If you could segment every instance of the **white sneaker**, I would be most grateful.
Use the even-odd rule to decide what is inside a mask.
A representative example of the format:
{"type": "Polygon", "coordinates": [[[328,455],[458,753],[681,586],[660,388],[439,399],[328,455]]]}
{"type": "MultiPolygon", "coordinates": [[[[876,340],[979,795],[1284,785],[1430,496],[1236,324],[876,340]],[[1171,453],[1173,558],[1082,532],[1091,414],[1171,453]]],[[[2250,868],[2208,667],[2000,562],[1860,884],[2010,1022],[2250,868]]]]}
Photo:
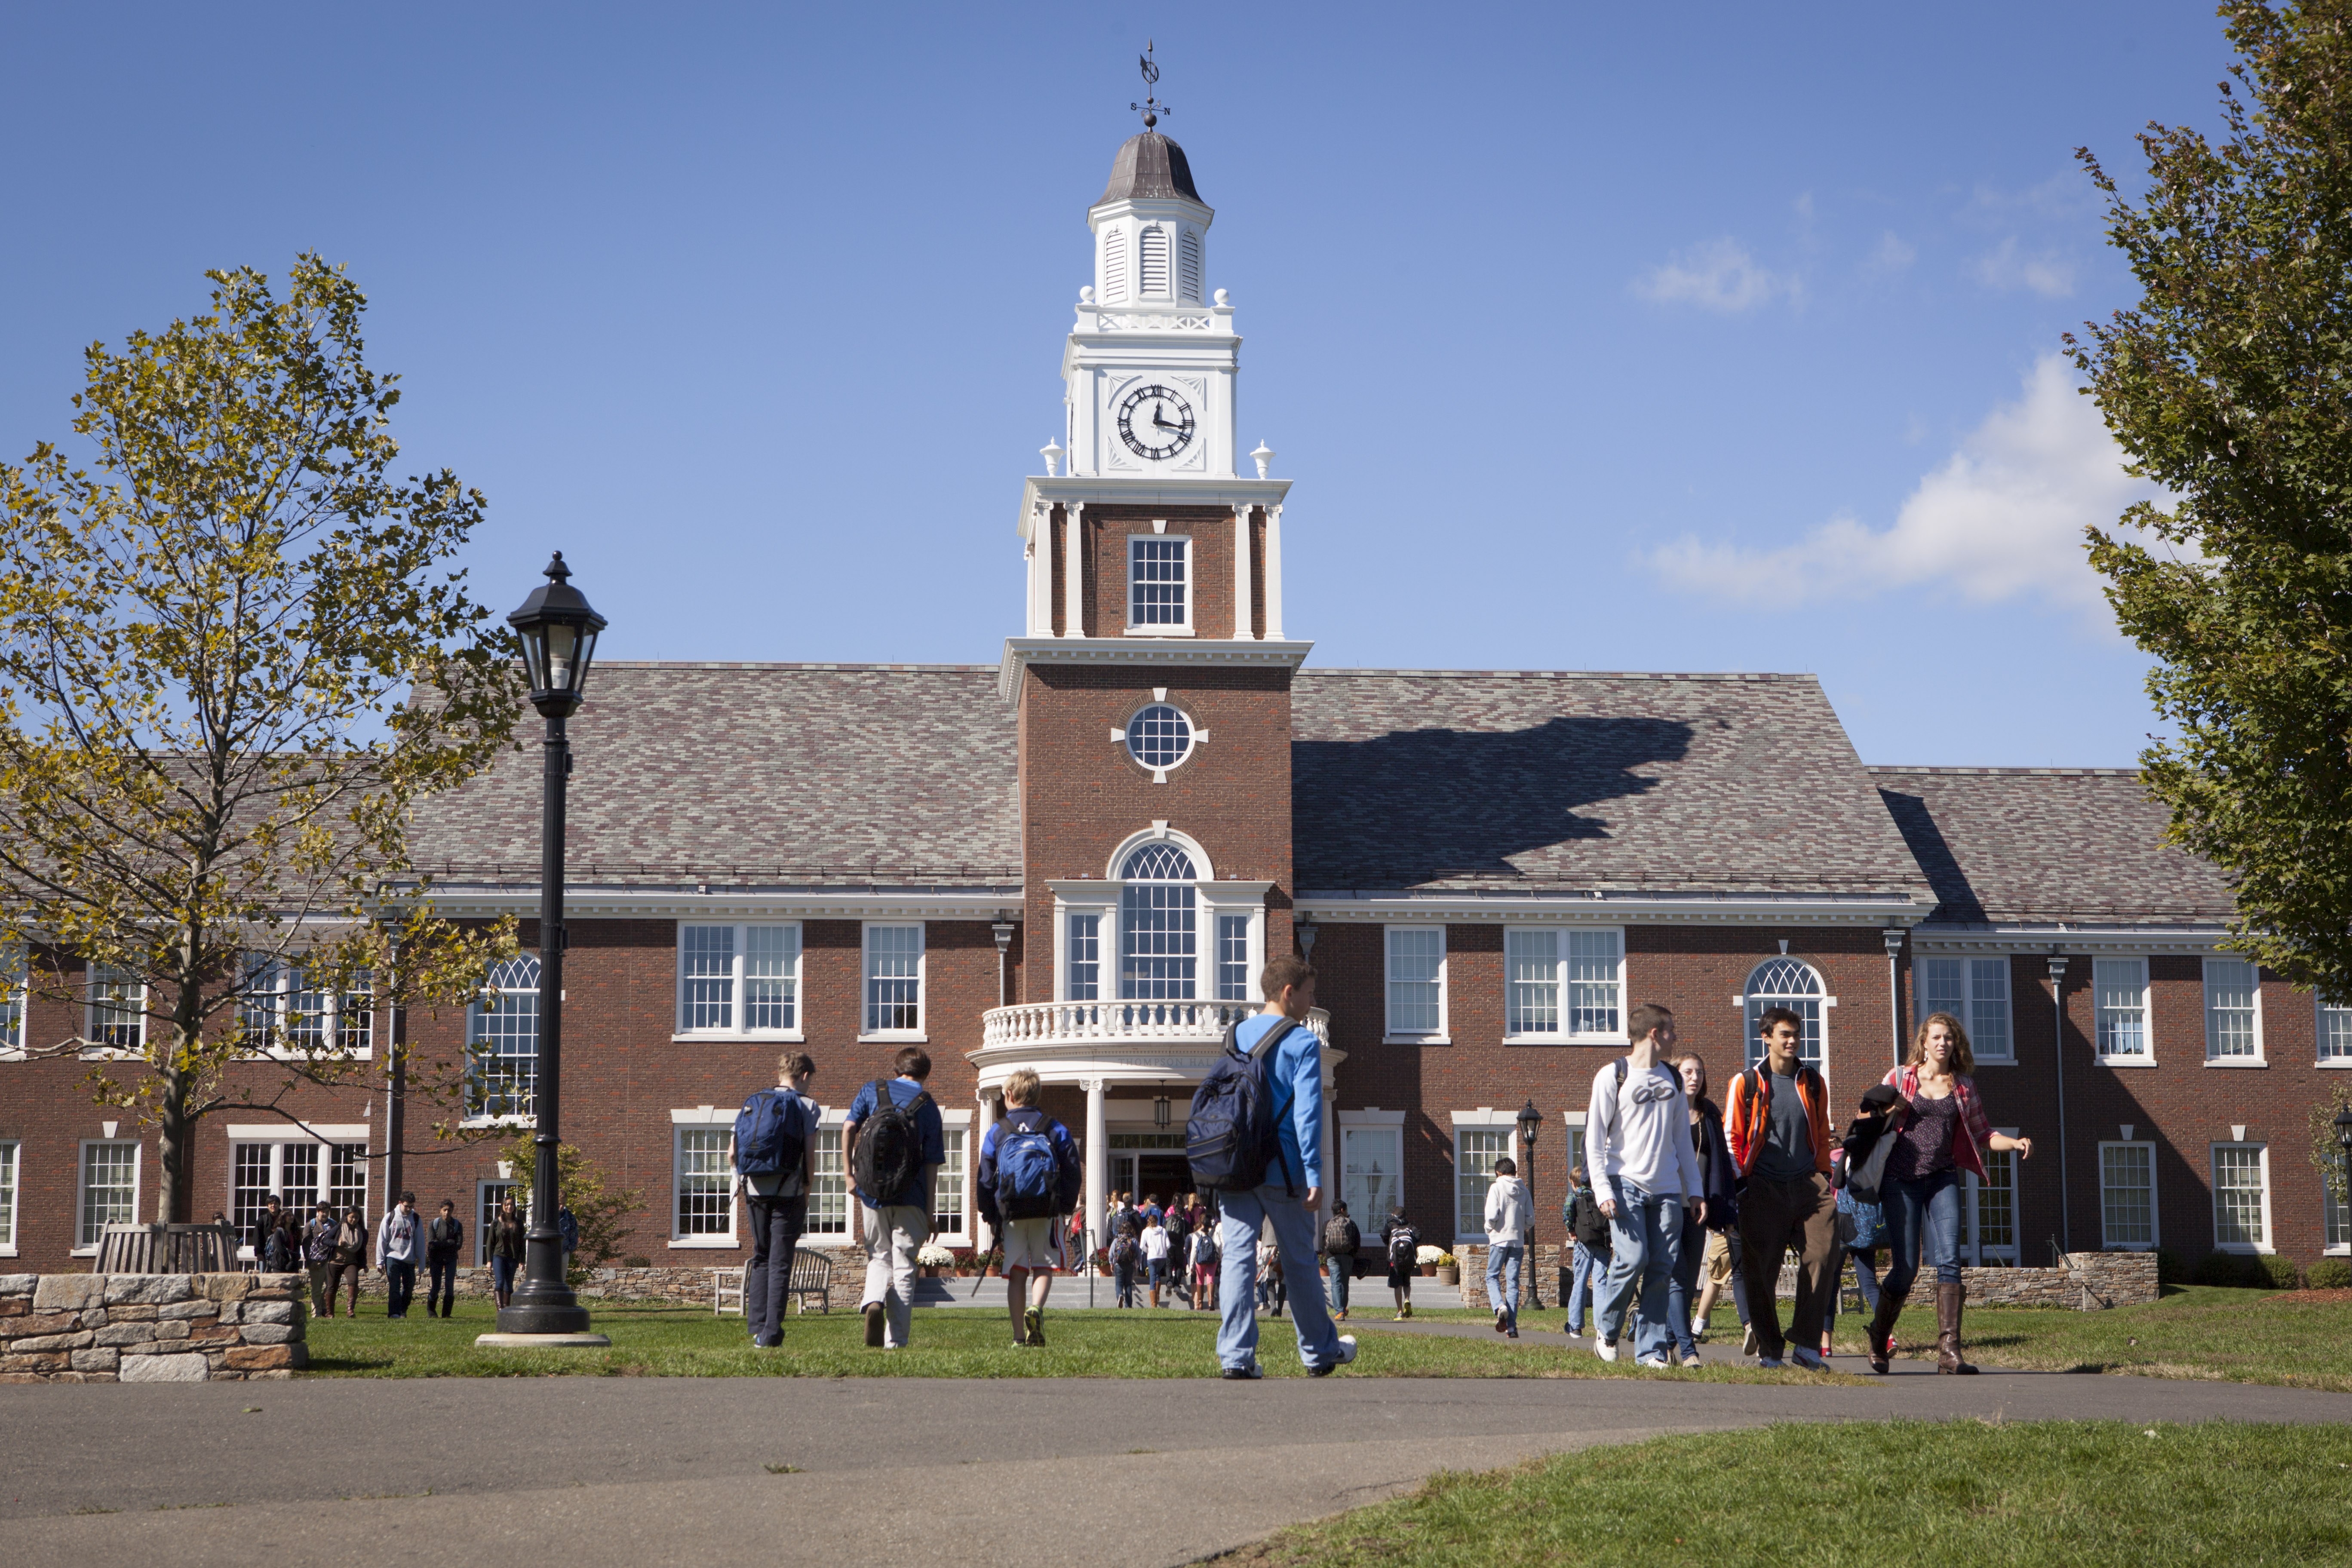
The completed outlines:
{"type": "Polygon", "coordinates": [[[1642,1367],[1654,1370],[1673,1370],[1673,1363],[1667,1356],[1662,1353],[1638,1358],[1635,1364],[1642,1367]]]}
{"type": "Polygon", "coordinates": [[[1344,1333],[1338,1338],[1339,1356],[1339,1364],[1350,1364],[1357,1359],[1358,1344],[1357,1337],[1344,1333]]]}
{"type": "Polygon", "coordinates": [[[1808,1348],[1799,1347],[1792,1352],[1790,1358],[1801,1368],[1815,1371],[1831,1371],[1829,1364],[1820,1352],[1808,1348]]]}
{"type": "Polygon", "coordinates": [[[1595,1347],[1596,1353],[1602,1362],[1614,1363],[1619,1359],[1618,1347],[1615,1342],[1596,1339],[1595,1347]]]}
{"type": "Polygon", "coordinates": [[[1776,1370],[1781,1369],[1785,1363],[1778,1357],[1759,1357],[1757,1364],[1762,1369],[1776,1370]]]}

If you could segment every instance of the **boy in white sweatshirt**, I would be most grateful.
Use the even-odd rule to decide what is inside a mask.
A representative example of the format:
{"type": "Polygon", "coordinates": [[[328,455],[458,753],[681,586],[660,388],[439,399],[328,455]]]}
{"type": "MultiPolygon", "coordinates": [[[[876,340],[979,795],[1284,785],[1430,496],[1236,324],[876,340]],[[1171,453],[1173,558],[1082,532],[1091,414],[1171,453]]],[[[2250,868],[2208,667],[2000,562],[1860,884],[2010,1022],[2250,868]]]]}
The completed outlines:
{"type": "Polygon", "coordinates": [[[1486,1286],[1496,1331],[1517,1339],[1517,1311],[1525,1245],[1533,1223],[1532,1203],[1526,1184],[1517,1176],[1515,1161],[1505,1155],[1495,1162],[1495,1177],[1486,1199],[1484,1219],[1488,1248],[1486,1286]]]}
{"type": "Polygon", "coordinates": [[[1683,1084],[1667,1062],[1677,1040],[1672,1015],[1666,1009],[1644,1003],[1628,1016],[1632,1052],[1603,1066],[1596,1075],[1587,1121],[1587,1156],[1601,1211],[1611,1220],[1612,1254],[1608,1272],[1596,1294],[1596,1352],[1607,1363],[1618,1360],[1618,1341],[1638,1285],[1640,1299],[1636,1321],[1636,1363],[1659,1370],[1671,1367],[1667,1296],[1683,1227],[1677,1207],[1689,1206],[1694,1225],[1705,1221],[1704,1187],[1692,1148],[1683,1084]]]}

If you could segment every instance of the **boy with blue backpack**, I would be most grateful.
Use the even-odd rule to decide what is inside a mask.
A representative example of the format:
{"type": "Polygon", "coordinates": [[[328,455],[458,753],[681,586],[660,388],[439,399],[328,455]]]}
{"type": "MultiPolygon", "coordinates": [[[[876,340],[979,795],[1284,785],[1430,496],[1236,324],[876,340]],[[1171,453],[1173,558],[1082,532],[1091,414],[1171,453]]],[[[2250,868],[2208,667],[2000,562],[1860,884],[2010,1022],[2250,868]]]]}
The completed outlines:
{"type": "Polygon", "coordinates": [[[1314,1003],[1316,973],[1303,959],[1285,954],[1269,962],[1260,976],[1265,1008],[1227,1030],[1223,1054],[1196,1090],[1187,1128],[1187,1155],[1195,1183],[1220,1194],[1221,1317],[1216,1351],[1226,1380],[1259,1379],[1255,1288],[1260,1232],[1269,1228],[1296,1310],[1293,1321],[1301,1360],[1311,1376],[1322,1376],[1356,1359],[1355,1337],[1338,1334],[1325,1301],[1317,1268],[1316,1226],[1322,1180],[1320,1042],[1306,1023],[1314,1003]]]}
{"type": "Polygon", "coordinates": [[[814,1062],[806,1053],[793,1052],[780,1058],[778,1088],[754,1092],[736,1118],[734,1138],[735,1163],[752,1239],[752,1255],[744,1273],[744,1306],[752,1342],[762,1349],[779,1345],[794,1252],[804,1224],[820,1110],[803,1096],[814,1073],[814,1062]]]}
{"type": "Polygon", "coordinates": [[[1065,1220],[1077,1205],[1083,1172],[1066,1125],[1034,1107],[1041,1082],[1035,1071],[1021,1068],[1009,1076],[1003,1087],[1005,1117],[991,1126],[981,1146],[975,1192],[981,1215],[1001,1237],[1003,1273],[1015,1346],[1043,1346],[1042,1316],[1055,1272],[1068,1267],[1064,1246],[1065,1220]]]}
{"type": "Polygon", "coordinates": [[[866,1084],[849,1106],[843,1134],[844,1161],[852,1189],[860,1199],[868,1267],[861,1307],[867,1348],[902,1349],[910,1340],[918,1249],[929,1238],[935,1174],[945,1162],[943,1116],[923,1085],[933,1065],[926,1052],[911,1045],[896,1054],[896,1077],[866,1084]]]}

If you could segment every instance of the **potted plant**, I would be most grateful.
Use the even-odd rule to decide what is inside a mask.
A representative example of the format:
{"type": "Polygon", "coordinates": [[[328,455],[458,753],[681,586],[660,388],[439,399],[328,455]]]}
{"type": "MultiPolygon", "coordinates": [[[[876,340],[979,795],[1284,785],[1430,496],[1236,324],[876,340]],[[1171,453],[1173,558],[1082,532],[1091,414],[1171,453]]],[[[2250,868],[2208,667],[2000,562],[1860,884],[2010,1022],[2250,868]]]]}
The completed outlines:
{"type": "Polygon", "coordinates": [[[928,1243],[918,1250],[916,1260],[925,1278],[937,1278],[942,1268],[954,1267],[956,1260],[954,1253],[948,1248],[938,1245],[928,1243]]]}
{"type": "Polygon", "coordinates": [[[1423,1244],[1417,1248],[1416,1258],[1419,1275],[1425,1278],[1433,1276],[1440,1260],[1446,1256],[1441,1248],[1433,1245],[1423,1244]]]}
{"type": "Polygon", "coordinates": [[[1458,1259],[1449,1252],[1440,1252],[1435,1264],[1435,1276],[1440,1283],[1446,1286],[1457,1286],[1459,1282],[1458,1259]]]}
{"type": "Polygon", "coordinates": [[[982,1266],[980,1271],[982,1276],[988,1278],[1002,1278],[1003,1253],[1001,1249],[992,1249],[980,1258],[982,1266]]]}

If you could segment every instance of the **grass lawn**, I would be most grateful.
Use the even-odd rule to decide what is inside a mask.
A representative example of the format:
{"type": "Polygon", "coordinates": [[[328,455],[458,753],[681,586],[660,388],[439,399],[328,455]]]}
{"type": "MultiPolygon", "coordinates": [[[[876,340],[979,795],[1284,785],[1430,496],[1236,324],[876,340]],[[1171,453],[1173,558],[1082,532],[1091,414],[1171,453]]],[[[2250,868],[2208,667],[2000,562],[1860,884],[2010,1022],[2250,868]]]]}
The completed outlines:
{"type": "Polygon", "coordinates": [[[1287,1531],[1223,1560],[1251,1568],[1353,1568],[1357,1565],[1623,1564],[1932,1562],[1977,1564],[2311,1563],[2352,1556],[2352,1513],[2343,1500],[2352,1472],[2352,1432],[2341,1426],[2210,1424],[2147,1427],[2112,1423],[1884,1423],[1834,1426],[1791,1424],[1562,1454],[1499,1473],[1437,1476],[1417,1493],[1287,1531]]]}
{"type": "MultiPolygon", "coordinates": [[[[707,1308],[590,1304],[595,1328],[615,1342],[605,1351],[493,1351],[476,1348],[473,1337],[496,1326],[490,1305],[465,1300],[454,1318],[387,1320],[378,1301],[365,1304],[359,1319],[313,1320],[309,1328],[310,1376],[693,1375],[697,1376],[1209,1377],[1217,1375],[1213,1318],[1178,1311],[1047,1310],[1045,1347],[1015,1350],[1005,1316],[971,1309],[918,1310],[911,1347],[888,1352],[864,1348],[862,1318],[853,1310],[790,1317],[780,1351],[754,1351],[740,1317],[715,1318],[707,1308]]],[[[1473,1339],[1366,1333],[1356,1364],[1339,1376],[1574,1378],[1659,1375],[1597,1361],[1587,1342],[1510,1345],[1473,1339]]],[[[1269,1376],[1302,1376],[1288,1321],[1262,1323],[1260,1360],[1269,1376]]],[[[1837,1374],[1770,1373],[1742,1367],[1673,1374],[1679,1379],[1734,1383],[1804,1381],[1847,1384],[1864,1381],[1837,1374]]]]}

